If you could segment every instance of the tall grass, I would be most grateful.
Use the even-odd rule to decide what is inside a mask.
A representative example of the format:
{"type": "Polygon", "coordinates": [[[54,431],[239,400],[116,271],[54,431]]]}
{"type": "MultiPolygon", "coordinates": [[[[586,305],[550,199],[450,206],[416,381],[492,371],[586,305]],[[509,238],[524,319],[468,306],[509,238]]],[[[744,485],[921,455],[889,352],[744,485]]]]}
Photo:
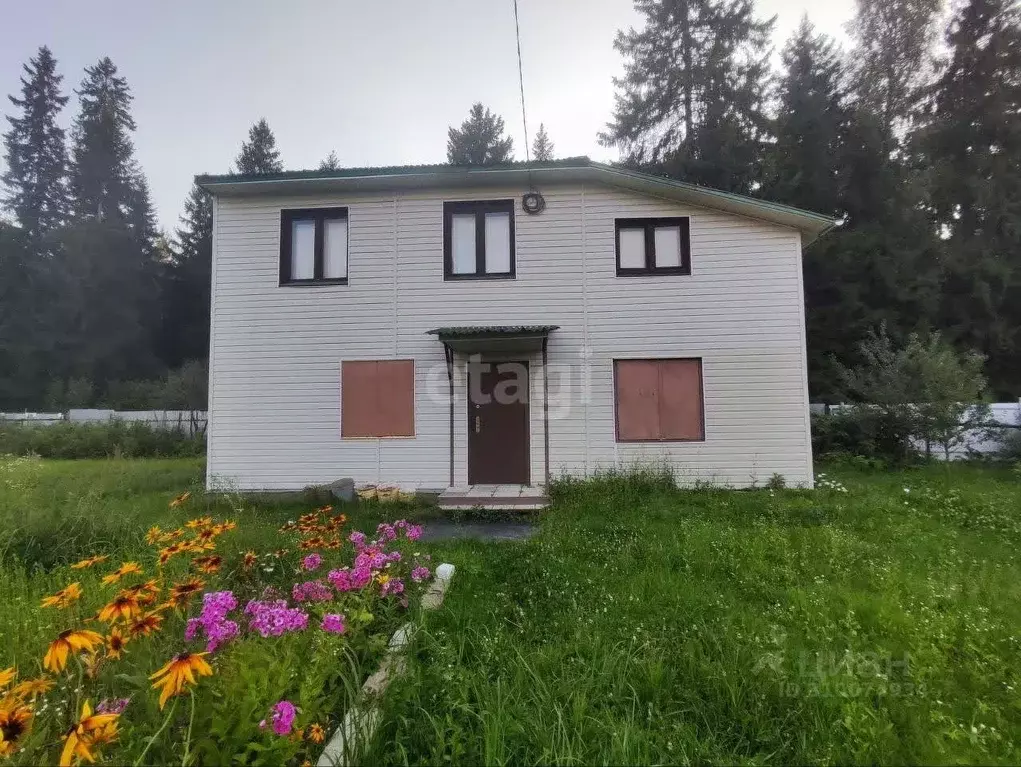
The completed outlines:
{"type": "Polygon", "coordinates": [[[539,536],[524,542],[492,544],[461,542],[443,553],[460,567],[446,604],[420,637],[408,678],[391,688],[370,761],[382,763],[670,763],[693,762],[1017,763],[1019,759],[1021,656],[1016,627],[1021,624],[1019,501],[1021,486],[1008,472],[959,467],[951,490],[938,469],[881,474],[849,473],[818,491],[679,491],[652,477],[607,476],[579,486],[561,482],[539,536]]]}
{"type": "Polygon", "coordinates": [[[99,423],[78,423],[64,422],[42,425],[8,423],[0,426],[0,455],[37,455],[44,458],[66,459],[168,457],[198,457],[205,454],[205,434],[190,435],[181,429],[156,427],[142,422],[115,421],[99,423]]]}

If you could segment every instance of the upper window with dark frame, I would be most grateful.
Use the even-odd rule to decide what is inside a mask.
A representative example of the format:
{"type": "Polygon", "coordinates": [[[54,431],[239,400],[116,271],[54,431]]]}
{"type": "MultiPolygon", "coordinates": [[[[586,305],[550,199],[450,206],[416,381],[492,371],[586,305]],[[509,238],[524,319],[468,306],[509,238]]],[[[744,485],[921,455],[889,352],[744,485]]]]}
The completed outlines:
{"type": "Polygon", "coordinates": [[[615,220],[616,272],[620,275],[679,274],[686,275],[691,274],[690,255],[690,225],[688,217],[670,217],[666,218],[620,218],[615,220]]]}
{"type": "Polygon", "coordinates": [[[444,280],[511,278],[515,276],[514,209],[514,200],[444,202],[443,214],[444,280]]]}
{"type": "Polygon", "coordinates": [[[280,270],[280,284],[300,285],[305,284],[346,284],[348,280],[348,210],[344,207],[291,209],[281,211],[280,270]]]}

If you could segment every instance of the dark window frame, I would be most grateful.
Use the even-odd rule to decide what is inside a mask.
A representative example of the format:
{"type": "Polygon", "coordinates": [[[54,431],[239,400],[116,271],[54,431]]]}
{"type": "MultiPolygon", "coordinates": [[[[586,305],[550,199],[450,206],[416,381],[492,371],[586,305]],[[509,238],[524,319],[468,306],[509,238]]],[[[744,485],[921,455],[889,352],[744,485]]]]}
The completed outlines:
{"type": "Polygon", "coordinates": [[[691,275],[690,217],[624,218],[615,218],[615,237],[616,271],[617,276],[665,275],[691,275]],[[674,267],[656,267],[655,262],[655,228],[660,227],[673,227],[680,226],[681,265],[674,267]],[[621,266],[620,233],[622,229],[644,229],[646,266],[640,268],[625,268],[621,266]]]}
{"type": "Polygon", "coordinates": [[[632,444],[641,443],[652,444],[675,443],[705,443],[707,439],[705,395],[705,359],[702,355],[695,357],[638,357],[616,358],[612,359],[613,375],[614,426],[615,443],[632,444]],[[653,362],[660,363],[670,361],[697,361],[699,369],[699,392],[701,416],[701,438],[668,438],[648,439],[636,438],[622,438],[620,434],[618,382],[618,363],[625,362],[653,362]]]}
{"type": "Polygon", "coordinates": [[[338,278],[327,278],[323,277],[324,263],[324,244],[325,220],[348,220],[348,236],[347,271],[350,276],[350,222],[347,207],[322,207],[318,208],[281,209],[279,280],[279,286],[322,285],[348,285],[348,277],[338,278]],[[293,224],[297,221],[314,221],[315,227],[313,258],[313,277],[309,279],[291,279],[291,273],[293,241],[292,236],[293,224]]]}
{"type": "Polygon", "coordinates": [[[443,243],[444,281],[473,280],[516,279],[515,216],[515,200],[488,200],[443,202],[443,243]],[[485,217],[486,213],[509,213],[509,245],[510,267],[509,272],[491,273],[486,272],[485,247],[485,217]],[[453,268],[452,241],[452,218],[454,214],[474,213],[476,217],[475,223],[476,271],[469,273],[454,273],[453,268]]]}

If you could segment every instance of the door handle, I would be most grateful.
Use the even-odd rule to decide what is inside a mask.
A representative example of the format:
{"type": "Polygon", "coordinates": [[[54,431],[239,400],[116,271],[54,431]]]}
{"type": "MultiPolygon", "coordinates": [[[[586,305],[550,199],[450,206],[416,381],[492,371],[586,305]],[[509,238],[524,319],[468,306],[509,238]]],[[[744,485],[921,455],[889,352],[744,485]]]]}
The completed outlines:
{"type": "Polygon", "coordinates": [[[481,432],[481,420],[480,416],[476,416],[475,419],[475,433],[477,434],[481,432]]]}

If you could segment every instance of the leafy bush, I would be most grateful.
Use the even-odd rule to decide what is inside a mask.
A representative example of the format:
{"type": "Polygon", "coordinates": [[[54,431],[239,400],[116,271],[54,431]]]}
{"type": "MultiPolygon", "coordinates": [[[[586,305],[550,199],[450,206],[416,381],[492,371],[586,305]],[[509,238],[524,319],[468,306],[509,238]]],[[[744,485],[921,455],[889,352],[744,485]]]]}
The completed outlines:
{"type": "Polygon", "coordinates": [[[191,457],[205,455],[205,436],[201,434],[192,436],[177,428],[156,428],[144,423],[117,421],[101,423],[59,423],[47,425],[13,424],[0,426],[0,454],[23,455],[38,455],[45,458],[72,459],[118,457],[191,457]]]}
{"type": "Polygon", "coordinates": [[[813,453],[816,458],[850,455],[879,460],[902,465],[918,455],[911,443],[913,425],[907,415],[897,410],[860,405],[836,413],[812,415],[812,433],[813,453]]]}
{"type": "Polygon", "coordinates": [[[1006,428],[999,430],[999,445],[996,455],[996,459],[1011,463],[1021,461],[1021,429],[1017,428],[1006,428]]]}
{"type": "Polygon", "coordinates": [[[208,400],[208,371],[204,362],[191,361],[159,378],[149,379],[109,381],[103,388],[87,378],[58,379],[50,382],[46,389],[43,405],[46,409],[57,410],[98,407],[125,410],[167,409],[174,410],[206,410],[208,400]]]}

